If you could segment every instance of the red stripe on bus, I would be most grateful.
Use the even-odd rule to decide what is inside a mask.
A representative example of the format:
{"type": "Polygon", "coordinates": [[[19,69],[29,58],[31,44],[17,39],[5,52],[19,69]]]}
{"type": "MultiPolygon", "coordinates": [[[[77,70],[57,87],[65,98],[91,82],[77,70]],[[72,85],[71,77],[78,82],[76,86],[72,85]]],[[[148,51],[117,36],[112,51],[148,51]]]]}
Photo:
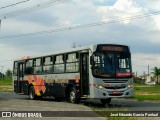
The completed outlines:
{"type": "Polygon", "coordinates": [[[37,81],[37,76],[35,75],[33,75],[35,81],[37,81]]]}

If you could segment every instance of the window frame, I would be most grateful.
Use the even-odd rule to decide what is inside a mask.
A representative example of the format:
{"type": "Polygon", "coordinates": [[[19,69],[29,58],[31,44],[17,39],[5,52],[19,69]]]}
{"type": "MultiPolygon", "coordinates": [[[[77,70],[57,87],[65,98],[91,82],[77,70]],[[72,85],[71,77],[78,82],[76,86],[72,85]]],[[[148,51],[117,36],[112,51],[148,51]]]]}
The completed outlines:
{"type": "Polygon", "coordinates": [[[42,69],[42,57],[37,57],[39,58],[33,58],[33,74],[36,75],[41,75],[43,70],[42,69]],[[36,67],[41,67],[41,71],[39,73],[35,72],[35,68],[38,68],[36,67]],[[36,60],[39,59],[40,59],[40,65],[36,65],[36,60]]]}
{"type": "Polygon", "coordinates": [[[53,74],[60,74],[65,73],[66,66],[65,68],[66,62],[66,54],[64,53],[65,54],[57,54],[53,56],[53,74]],[[64,70],[60,72],[59,71],[55,71],[55,65],[64,65],[64,70]],[[57,56],[61,56],[62,55],[63,59],[62,57],[63,63],[56,63],[56,58],[57,56]]]}
{"type": "Polygon", "coordinates": [[[25,67],[24,71],[24,75],[33,75],[34,73],[33,69],[34,71],[33,60],[34,59],[26,59],[24,63],[25,64],[24,67],[25,67]],[[32,60],[32,66],[28,67],[26,67],[26,66],[27,61],[31,60],[32,60]],[[31,73],[26,73],[26,69],[29,68],[31,68],[32,72],[31,70],[31,73]]]}
{"type": "Polygon", "coordinates": [[[54,59],[53,55],[49,56],[46,56],[42,57],[42,74],[53,74],[53,64],[54,59]],[[44,67],[46,66],[51,66],[52,68],[51,67],[52,70],[49,72],[44,72],[44,67]],[[53,62],[49,64],[45,64],[45,58],[46,58],[49,57],[51,58],[51,61],[49,62],[53,62]]]}
{"type": "Polygon", "coordinates": [[[66,67],[65,72],[68,73],[76,73],[80,71],[80,56],[79,51],[74,51],[76,52],[66,53],[66,58],[65,69],[66,67]],[[77,62],[78,65],[78,70],[76,71],[67,71],[67,64],[73,64],[71,63],[75,63],[75,66],[77,62]],[[77,61],[67,62],[68,56],[70,54],[76,54],[76,57],[77,61]],[[77,56],[78,56],[78,57],[77,58],[77,56]]]}
{"type": "Polygon", "coordinates": [[[18,61],[14,61],[13,70],[13,76],[18,76],[18,61]],[[17,64],[15,68],[15,62],[17,64]],[[16,73],[15,75],[15,71],[16,69],[16,73]]]}

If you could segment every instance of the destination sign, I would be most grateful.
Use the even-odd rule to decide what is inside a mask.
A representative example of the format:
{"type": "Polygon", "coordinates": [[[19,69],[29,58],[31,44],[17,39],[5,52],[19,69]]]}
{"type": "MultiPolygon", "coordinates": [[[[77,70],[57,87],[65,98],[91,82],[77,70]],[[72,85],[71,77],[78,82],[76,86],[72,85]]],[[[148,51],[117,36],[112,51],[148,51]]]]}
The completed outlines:
{"type": "Polygon", "coordinates": [[[126,46],[121,46],[107,45],[100,45],[97,47],[97,51],[101,52],[102,51],[106,51],[119,52],[128,52],[128,47],[126,46]]]}

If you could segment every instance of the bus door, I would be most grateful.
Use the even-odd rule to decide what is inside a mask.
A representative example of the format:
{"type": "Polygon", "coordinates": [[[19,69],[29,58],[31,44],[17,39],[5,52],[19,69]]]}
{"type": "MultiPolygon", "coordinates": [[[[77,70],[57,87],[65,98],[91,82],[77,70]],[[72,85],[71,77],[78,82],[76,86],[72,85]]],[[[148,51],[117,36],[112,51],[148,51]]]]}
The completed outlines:
{"type": "Polygon", "coordinates": [[[18,69],[17,82],[17,91],[18,93],[22,93],[23,91],[23,87],[24,73],[24,64],[25,63],[22,62],[18,63],[18,69]]]}
{"type": "Polygon", "coordinates": [[[81,86],[81,93],[82,97],[84,95],[89,95],[89,53],[81,53],[80,56],[81,61],[80,59],[81,63],[80,64],[80,72],[81,84],[80,82],[81,86]]]}

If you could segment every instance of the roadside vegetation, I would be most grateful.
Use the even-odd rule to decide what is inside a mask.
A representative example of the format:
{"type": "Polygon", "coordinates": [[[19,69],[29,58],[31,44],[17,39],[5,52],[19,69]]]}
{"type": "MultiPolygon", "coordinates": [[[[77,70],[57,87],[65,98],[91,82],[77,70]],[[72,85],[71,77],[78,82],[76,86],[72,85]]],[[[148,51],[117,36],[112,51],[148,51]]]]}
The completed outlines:
{"type": "Polygon", "coordinates": [[[0,86],[7,85],[12,85],[12,78],[0,78],[0,86]]]}
{"type": "Polygon", "coordinates": [[[2,74],[1,72],[0,85],[0,92],[12,92],[13,91],[12,84],[12,71],[11,70],[7,70],[5,74],[2,74]]]}
{"type": "Polygon", "coordinates": [[[153,101],[154,99],[154,101],[158,100],[159,102],[160,98],[160,85],[148,85],[135,83],[134,86],[134,99],[136,99],[140,101],[149,100],[153,101]]]}
{"type": "Polygon", "coordinates": [[[0,78],[0,92],[12,92],[13,91],[12,86],[12,78],[0,78]]]}
{"type": "Polygon", "coordinates": [[[156,76],[156,83],[159,83],[159,79],[158,81],[160,74],[160,68],[156,67],[154,67],[153,70],[154,71],[150,73],[154,75],[155,78],[156,76]]]}

